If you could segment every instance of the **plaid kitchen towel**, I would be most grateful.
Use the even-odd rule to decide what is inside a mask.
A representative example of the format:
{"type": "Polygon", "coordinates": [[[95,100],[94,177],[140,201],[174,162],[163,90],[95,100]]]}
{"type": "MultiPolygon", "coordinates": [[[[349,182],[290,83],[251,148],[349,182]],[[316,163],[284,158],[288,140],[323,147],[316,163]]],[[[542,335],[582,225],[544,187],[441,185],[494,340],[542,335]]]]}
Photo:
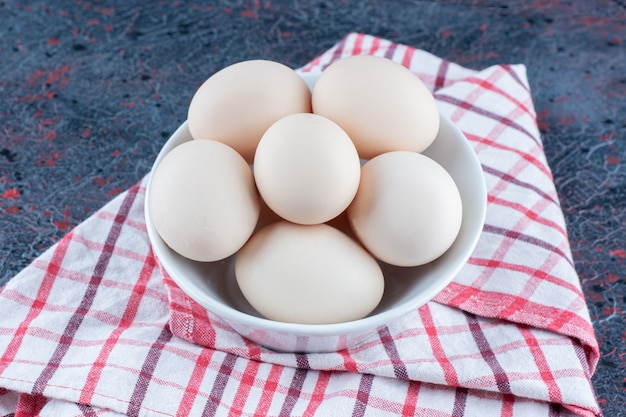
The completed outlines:
{"type": "Polygon", "coordinates": [[[300,71],[320,71],[339,58],[360,53],[385,56],[408,67],[432,89],[441,111],[467,135],[482,165],[489,194],[485,228],[472,257],[452,283],[431,302],[388,325],[353,348],[331,353],[297,354],[275,352],[248,341],[187,297],[161,268],[150,249],[143,212],[146,178],[121,194],[72,231],[6,284],[0,293],[0,414],[20,416],[344,416],[386,416],[409,415],[446,416],[510,416],[601,415],[590,380],[598,359],[598,348],[571,255],[562,212],[542,147],[529,86],[523,65],[498,65],[476,72],[413,48],[363,34],[351,33],[300,71]]]}

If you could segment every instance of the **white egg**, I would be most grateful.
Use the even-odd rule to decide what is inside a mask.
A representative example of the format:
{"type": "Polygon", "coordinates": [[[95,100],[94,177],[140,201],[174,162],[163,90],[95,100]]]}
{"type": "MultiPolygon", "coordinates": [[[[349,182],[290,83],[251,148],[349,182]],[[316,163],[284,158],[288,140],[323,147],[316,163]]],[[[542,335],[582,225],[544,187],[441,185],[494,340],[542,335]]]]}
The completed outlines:
{"type": "Polygon", "coordinates": [[[420,152],[427,148],[436,137],[439,127],[439,112],[433,96],[420,79],[405,67],[389,59],[375,56],[357,55],[338,60],[323,71],[313,88],[312,97],[313,112],[329,118],[334,121],[345,130],[354,142],[361,158],[368,159],[385,152],[400,150],[420,152]]]}
{"type": "Polygon", "coordinates": [[[157,166],[151,179],[150,202],[151,217],[158,233],[166,244],[181,255],[190,259],[203,262],[220,260],[231,255],[241,248],[253,232],[259,217],[260,204],[251,169],[244,159],[235,150],[220,142],[208,140],[186,142],[176,147],[166,155],[157,166]]]}
{"type": "Polygon", "coordinates": [[[210,139],[219,141],[227,144],[236,150],[251,164],[257,144],[263,134],[272,123],[288,114],[311,111],[310,90],[300,76],[292,69],[281,63],[265,60],[247,60],[227,66],[210,77],[198,88],[191,101],[188,110],[188,123],[191,134],[196,139],[210,139]]]}
{"type": "Polygon", "coordinates": [[[460,194],[454,180],[446,170],[435,161],[419,153],[404,151],[396,151],[382,154],[365,163],[362,168],[360,185],[355,198],[347,211],[349,220],[355,233],[363,245],[377,258],[387,263],[399,266],[416,266],[425,264],[439,257],[451,246],[459,232],[462,220],[462,204],[460,194]]]}
{"type": "Polygon", "coordinates": [[[384,289],[384,280],[382,272],[375,259],[360,245],[338,230],[326,224],[300,225],[285,221],[280,221],[267,226],[255,233],[237,255],[235,263],[236,280],[244,296],[255,309],[265,317],[276,321],[306,324],[322,324],[346,322],[364,317],[372,311],[380,302],[384,289]]]}
{"type": "Polygon", "coordinates": [[[254,174],[257,186],[263,199],[274,212],[283,218],[296,223],[305,224],[316,224],[325,222],[337,216],[344,211],[353,199],[359,184],[360,172],[360,160],[354,145],[346,133],[335,123],[324,117],[310,113],[301,113],[284,117],[272,125],[264,134],[258,145],[254,160],[254,174]]]}

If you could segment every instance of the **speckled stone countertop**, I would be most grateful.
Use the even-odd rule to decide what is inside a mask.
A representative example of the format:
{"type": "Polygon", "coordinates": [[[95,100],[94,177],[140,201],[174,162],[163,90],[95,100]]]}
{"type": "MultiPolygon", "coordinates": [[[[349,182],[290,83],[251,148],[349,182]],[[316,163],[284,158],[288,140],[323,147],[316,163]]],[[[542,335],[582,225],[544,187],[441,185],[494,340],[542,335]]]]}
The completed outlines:
{"type": "Polygon", "coordinates": [[[185,118],[187,105],[199,83],[219,68],[244,59],[263,58],[279,61],[296,68],[329,48],[349,32],[363,32],[419,48],[476,70],[500,62],[526,64],[547,156],[565,214],[574,257],[601,349],[601,358],[593,383],[606,416],[626,416],[626,125],[626,2],[618,0],[573,1],[555,0],[524,2],[499,0],[487,1],[278,1],[274,0],[193,2],[83,1],[0,1],[0,273],[1,285],[94,211],[147,174],[160,147],[185,118]]]}

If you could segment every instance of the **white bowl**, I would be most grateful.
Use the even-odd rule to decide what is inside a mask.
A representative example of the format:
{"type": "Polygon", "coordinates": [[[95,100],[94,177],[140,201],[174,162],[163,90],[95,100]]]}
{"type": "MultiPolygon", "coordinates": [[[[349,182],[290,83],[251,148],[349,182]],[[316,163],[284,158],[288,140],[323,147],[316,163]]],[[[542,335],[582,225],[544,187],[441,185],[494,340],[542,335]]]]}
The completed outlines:
{"type": "MultiPolygon", "coordinates": [[[[381,264],[385,278],[385,291],[381,302],[371,314],[364,318],[344,323],[319,325],[286,323],[265,319],[256,312],[244,298],[236,282],[234,272],[234,261],[236,254],[224,260],[210,263],[195,262],[180,256],[168,247],[158,235],[151,220],[149,202],[151,182],[148,182],[145,203],[145,216],[149,238],[154,252],[162,266],[181,289],[195,301],[229,325],[238,333],[254,342],[277,351],[296,352],[315,352],[334,351],[353,346],[392,321],[416,309],[429,301],[450,283],[469,258],[476,245],[484,224],[487,197],[482,167],[464,134],[446,118],[441,117],[440,130],[433,144],[423,153],[441,164],[453,177],[460,192],[463,205],[463,217],[460,231],[451,248],[435,261],[423,266],[407,268],[381,264]]],[[[192,139],[185,121],[171,136],[158,155],[153,165],[152,172],[163,157],[176,146],[192,139]]],[[[319,74],[302,73],[302,76],[311,88],[319,74]]]]}

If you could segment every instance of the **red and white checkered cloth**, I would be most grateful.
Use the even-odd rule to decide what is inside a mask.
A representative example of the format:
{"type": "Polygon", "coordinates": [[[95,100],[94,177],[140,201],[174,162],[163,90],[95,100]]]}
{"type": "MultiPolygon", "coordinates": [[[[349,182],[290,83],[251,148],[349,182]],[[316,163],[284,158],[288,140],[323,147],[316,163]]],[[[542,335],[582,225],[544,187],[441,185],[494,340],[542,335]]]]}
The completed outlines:
{"type": "Polygon", "coordinates": [[[442,111],[468,136],[482,164],[488,189],[488,210],[483,234],[471,259],[451,284],[430,303],[389,325],[356,347],[334,353],[308,354],[277,353],[247,341],[184,295],[159,266],[150,249],[143,215],[145,179],[110,202],[9,281],[0,294],[0,414],[22,416],[216,416],[386,416],[409,415],[448,416],[510,416],[601,415],[590,380],[598,359],[598,347],[573,262],[559,202],[543,151],[524,65],[498,65],[479,71],[469,70],[420,50],[354,32],[301,70],[320,71],[337,58],[355,54],[384,55],[411,68],[433,91],[442,111]]]}

